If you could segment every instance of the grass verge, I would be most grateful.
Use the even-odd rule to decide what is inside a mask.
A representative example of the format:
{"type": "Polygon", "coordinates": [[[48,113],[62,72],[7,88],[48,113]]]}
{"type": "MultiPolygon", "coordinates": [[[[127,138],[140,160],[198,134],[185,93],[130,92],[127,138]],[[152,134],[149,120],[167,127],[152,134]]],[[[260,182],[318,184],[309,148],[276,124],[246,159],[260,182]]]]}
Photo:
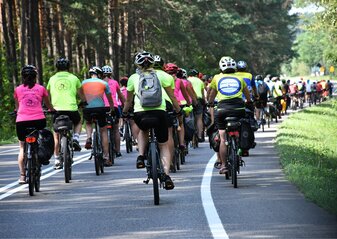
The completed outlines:
{"type": "Polygon", "coordinates": [[[295,114],[290,115],[288,119],[282,123],[278,131],[276,142],[276,146],[279,153],[284,171],[289,180],[294,183],[305,196],[315,203],[337,216],[337,121],[337,99],[333,99],[316,106],[305,109],[295,114]]]}

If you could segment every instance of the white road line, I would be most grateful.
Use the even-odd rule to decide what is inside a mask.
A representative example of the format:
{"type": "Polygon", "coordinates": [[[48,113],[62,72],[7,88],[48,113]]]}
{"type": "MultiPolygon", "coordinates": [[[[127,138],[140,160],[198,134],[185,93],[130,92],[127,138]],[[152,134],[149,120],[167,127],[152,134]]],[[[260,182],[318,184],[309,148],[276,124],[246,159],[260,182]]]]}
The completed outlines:
{"type": "MultiPolygon", "coordinates": [[[[10,190],[9,191],[5,193],[0,195],[0,200],[1,200],[8,197],[13,194],[29,186],[27,185],[29,184],[20,185],[17,183],[19,182],[14,182],[12,183],[7,185],[1,188],[0,191],[1,192],[17,185],[19,186],[10,190]]],[[[50,167],[42,171],[42,174],[47,173],[45,175],[41,176],[41,180],[43,180],[52,176],[53,175],[57,174],[55,173],[63,172],[63,170],[53,170],[53,167],[50,167]],[[49,171],[53,171],[49,173],[48,174],[49,171]]],[[[86,154],[85,154],[75,158],[73,159],[76,160],[73,164],[73,166],[85,161],[88,160],[88,156],[90,156],[91,152],[86,154]]]]}
{"type": "Polygon", "coordinates": [[[204,172],[204,173],[201,186],[201,195],[203,207],[208,221],[209,226],[213,236],[213,238],[222,239],[229,239],[229,238],[223,226],[216,209],[214,205],[211,193],[211,181],[213,170],[214,164],[217,158],[215,153],[208,163],[204,172]]]}

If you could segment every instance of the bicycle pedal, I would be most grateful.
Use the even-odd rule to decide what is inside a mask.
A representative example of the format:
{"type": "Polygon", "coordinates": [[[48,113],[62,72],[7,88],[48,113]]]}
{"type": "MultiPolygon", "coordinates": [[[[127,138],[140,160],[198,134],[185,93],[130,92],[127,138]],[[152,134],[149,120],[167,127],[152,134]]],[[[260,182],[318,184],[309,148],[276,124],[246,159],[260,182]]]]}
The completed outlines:
{"type": "Polygon", "coordinates": [[[240,160],[240,164],[241,168],[243,166],[245,166],[245,161],[244,160],[240,160]]]}
{"type": "Polygon", "coordinates": [[[148,184],[150,180],[150,178],[145,179],[147,180],[143,180],[143,183],[148,184]]]}

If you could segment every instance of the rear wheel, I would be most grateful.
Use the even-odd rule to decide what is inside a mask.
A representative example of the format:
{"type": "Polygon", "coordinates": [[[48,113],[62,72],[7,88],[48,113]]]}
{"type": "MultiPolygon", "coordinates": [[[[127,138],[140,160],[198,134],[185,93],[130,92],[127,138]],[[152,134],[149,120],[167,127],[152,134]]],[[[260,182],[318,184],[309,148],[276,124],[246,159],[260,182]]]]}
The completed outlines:
{"type": "Polygon", "coordinates": [[[150,145],[151,161],[151,171],[153,184],[154,202],[155,205],[159,205],[159,199],[160,201],[159,195],[159,191],[158,174],[157,158],[159,156],[157,155],[155,143],[151,143],[150,145]]]}
{"type": "Polygon", "coordinates": [[[124,134],[126,147],[126,151],[127,153],[131,153],[132,151],[132,139],[130,130],[130,126],[128,122],[125,122],[124,128],[125,126],[124,134]]]}
{"type": "Polygon", "coordinates": [[[96,130],[93,134],[93,153],[95,166],[95,170],[97,177],[100,173],[100,156],[98,150],[98,136],[96,130]]]}
{"type": "Polygon", "coordinates": [[[29,191],[29,195],[32,196],[34,195],[34,189],[35,185],[34,174],[33,162],[31,161],[34,159],[30,159],[26,158],[27,162],[27,171],[28,183],[29,191]]]}
{"type": "Polygon", "coordinates": [[[265,115],[263,111],[262,113],[261,120],[262,132],[264,132],[265,120],[265,115]]]}
{"type": "Polygon", "coordinates": [[[115,149],[114,142],[114,137],[112,128],[109,128],[108,130],[109,146],[109,158],[112,163],[113,165],[114,163],[115,156],[114,147],[115,149]]]}
{"type": "Polygon", "coordinates": [[[35,175],[34,173],[35,178],[34,187],[35,187],[35,191],[38,192],[40,191],[40,184],[41,170],[41,166],[38,160],[38,156],[36,153],[34,157],[36,167],[35,168],[35,175]]]}
{"type": "Polygon", "coordinates": [[[64,135],[61,139],[61,153],[63,158],[64,164],[64,169],[65,183],[69,183],[71,178],[71,162],[70,155],[69,151],[67,138],[64,135]]]}
{"type": "Polygon", "coordinates": [[[231,149],[230,151],[231,165],[232,163],[231,168],[232,183],[235,189],[236,187],[237,189],[237,180],[238,164],[239,166],[238,160],[237,153],[234,147],[234,142],[235,144],[233,137],[231,140],[231,149]]]}

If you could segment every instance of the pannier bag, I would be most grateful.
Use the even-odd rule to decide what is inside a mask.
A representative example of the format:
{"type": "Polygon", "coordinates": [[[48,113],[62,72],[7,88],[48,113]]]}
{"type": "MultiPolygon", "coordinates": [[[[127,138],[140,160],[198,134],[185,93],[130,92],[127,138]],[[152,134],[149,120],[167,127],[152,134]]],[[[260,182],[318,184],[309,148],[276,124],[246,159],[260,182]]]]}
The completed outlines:
{"type": "Polygon", "coordinates": [[[206,127],[210,126],[212,122],[210,113],[208,111],[204,110],[203,113],[203,123],[205,127],[206,127]]]}
{"type": "Polygon", "coordinates": [[[243,119],[240,119],[241,124],[240,131],[239,147],[244,150],[247,150],[255,147],[255,139],[254,132],[251,127],[250,122],[250,120],[246,118],[241,118],[243,119]]]}
{"type": "Polygon", "coordinates": [[[206,131],[207,134],[209,138],[210,147],[216,152],[219,152],[220,142],[220,135],[218,130],[215,124],[212,124],[206,131]]]}
{"type": "Polygon", "coordinates": [[[43,130],[39,130],[38,145],[38,158],[41,164],[44,165],[48,165],[49,163],[49,161],[52,156],[54,152],[54,139],[53,134],[50,130],[46,129],[41,129],[43,130]]]}
{"type": "Polygon", "coordinates": [[[72,122],[69,117],[70,116],[65,115],[61,115],[56,118],[54,123],[53,126],[55,132],[58,132],[60,127],[62,127],[66,126],[68,130],[71,130],[72,128],[73,123],[72,122]]]}
{"type": "Polygon", "coordinates": [[[191,141],[193,137],[193,136],[196,132],[196,130],[194,120],[193,114],[190,114],[187,118],[186,116],[184,121],[185,133],[185,140],[187,141],[191,141]]]}

